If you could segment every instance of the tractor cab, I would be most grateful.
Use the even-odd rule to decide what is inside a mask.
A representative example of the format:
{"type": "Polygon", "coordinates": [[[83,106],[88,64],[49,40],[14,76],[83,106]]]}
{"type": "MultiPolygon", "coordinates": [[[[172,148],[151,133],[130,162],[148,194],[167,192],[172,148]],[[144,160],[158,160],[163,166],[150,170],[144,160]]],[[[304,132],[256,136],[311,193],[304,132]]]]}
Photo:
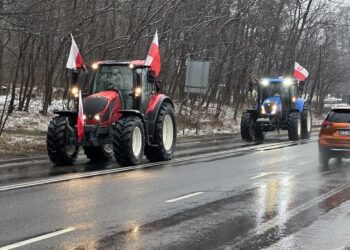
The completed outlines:
{"type": "Polygon", "coordinates": [[[90,90],[91,94],[95,94],[106,91],[112,91],[117,92],[120,96],[122,107],[124,109],[134,109],[143,112],[151,95],[156,92],[156,81],[153,72],[146,66],[144,66],[143,61],[120,62],[110,61],[104,61],[93,64],[93,75],[90,90]]]}

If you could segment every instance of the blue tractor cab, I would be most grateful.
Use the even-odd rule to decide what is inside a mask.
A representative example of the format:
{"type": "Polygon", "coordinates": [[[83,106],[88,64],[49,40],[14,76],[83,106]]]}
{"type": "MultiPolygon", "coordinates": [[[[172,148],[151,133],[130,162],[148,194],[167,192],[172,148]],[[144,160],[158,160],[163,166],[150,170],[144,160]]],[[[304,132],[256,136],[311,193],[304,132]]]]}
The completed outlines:
{"type": "MultiPolygon", "coordinates": [[[[242,139],[246,141],[263,140],[266,132],[273,131],[288,130],[289,139],[295,141],[301,139],[306,139],[310,138],[312,126],[312,121],[309,103],[299,97],[299,93],[303,86],[303,82],[298,81],[294,79],[286,77],[274,77],[272,78],[264,78],[260,81],[257,81],[257,99],[253,108],[245,111],[242,116],[241,123],[241,133],[242,139]]],[[[249,89],[252,93],[254,87],[253,83],[250,83],[249,89]]]]}

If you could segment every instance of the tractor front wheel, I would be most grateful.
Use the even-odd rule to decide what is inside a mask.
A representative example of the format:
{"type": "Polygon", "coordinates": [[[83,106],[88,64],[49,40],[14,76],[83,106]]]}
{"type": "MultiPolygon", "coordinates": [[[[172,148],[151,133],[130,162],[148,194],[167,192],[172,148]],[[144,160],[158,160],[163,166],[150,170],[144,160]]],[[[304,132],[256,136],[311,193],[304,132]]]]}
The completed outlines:
{"type": "Polygon", "coordinates": [[[264,132],[262,126],[258,125],[256,125],[255,128],[255,140],[260,141],[260,142],[264,141],[265,137],[264,132]]]}
{"type": "Polygon", "coordinates": [[[289,140],[293,141],[297,141],[301,138],[302,130],[302,125],[301,116],[299,112],[298,111],[294,111],[290,113],[288,117],[288,134],[289,140]]]}
{"type": "Polygon", "coordinates": [[[144,155],[144,148],[145,142],[144,127],[142,122],[140,118],[136,116],[127,116],[123,117],[115,124],[113,132],[113,143],[114,155],[118,163],[122,166],[136,165],[141,163],[144,155]]]}
{"type": "Polygon", "coordinates": [[[145,154],[148,160],[152,162],[159,161],[165,161],[170,160],[173,156],[175,150],[176,138],[176,132],[175,113],[173,107],[169,104],[163,103],[159,111],[158,115],[156,119],[155,127],[154,144],[157,146],[146,146],[145,150],[145,154]]]}
{"type": "Polygon", "coordinates": [[[113,151],[113,145],[111,144],[107,144],[99,147],[84,147],[84,152],[87,157],[88,158],[93,162],[103,162],[111,160],[113,157],[114,152],[113,151]]]}
{"type": "Polygon", "coordinates": [[[50,123],[48,128],[47,137],[47,147],[48,155],[50,159],[55,165],[60,166],[69,165],[73,164],[76,160],[79,150],[79,146],[73,145],[70,140],[73,135],[73,128],[69,124],[69,118],[65,117],[58,116],[53,118],[50,123]]]}
{"type": "Polygon", "coordinates": [[[241,132],[241,138],[245,141],[249,142],[253,141],[255,132],[255,122],[251,113],[247,112],[245,112],[242,114],[241,121],[241,126],[240,124],[241,132]]]}

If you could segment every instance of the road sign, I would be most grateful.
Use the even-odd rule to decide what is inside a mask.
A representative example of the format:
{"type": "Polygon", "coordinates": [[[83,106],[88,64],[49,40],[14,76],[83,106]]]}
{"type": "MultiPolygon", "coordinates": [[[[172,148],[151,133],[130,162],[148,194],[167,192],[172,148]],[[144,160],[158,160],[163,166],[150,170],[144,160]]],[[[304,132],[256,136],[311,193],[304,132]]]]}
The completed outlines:
{"type": "Polygon", "coordinates": [[[186,64],[187,64],[186,80],[185,87],[185,92],[189,93],[198,94],[205,94],[207,90],[209,77],[210,62],[204,61],[196,61],[188,60],[186,64]]]}

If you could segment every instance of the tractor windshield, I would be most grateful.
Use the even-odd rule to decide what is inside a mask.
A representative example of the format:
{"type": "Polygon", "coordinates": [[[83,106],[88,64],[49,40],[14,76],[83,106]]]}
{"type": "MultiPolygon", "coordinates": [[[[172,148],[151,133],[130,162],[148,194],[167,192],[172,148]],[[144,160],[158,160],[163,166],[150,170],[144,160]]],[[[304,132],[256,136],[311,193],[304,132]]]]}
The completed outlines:
{"type": "Polygon", "coordinates": [[[131,69],[126,65],[101,65],[99,69],[96,74],[93,86],[93,93],[95,93],[107,90],[119,90],[123,92],[126,91],[133,91],[133,73],[131,69]]]}
{"type": "Polygon", "coordinates": [[[270,83],[268,86],[263,86],[262,89],[262,96],[263,100],[270,97],[274,96],[289,97],[289,89],[290,88],[283,86],[283,84],[270,83]]]}

